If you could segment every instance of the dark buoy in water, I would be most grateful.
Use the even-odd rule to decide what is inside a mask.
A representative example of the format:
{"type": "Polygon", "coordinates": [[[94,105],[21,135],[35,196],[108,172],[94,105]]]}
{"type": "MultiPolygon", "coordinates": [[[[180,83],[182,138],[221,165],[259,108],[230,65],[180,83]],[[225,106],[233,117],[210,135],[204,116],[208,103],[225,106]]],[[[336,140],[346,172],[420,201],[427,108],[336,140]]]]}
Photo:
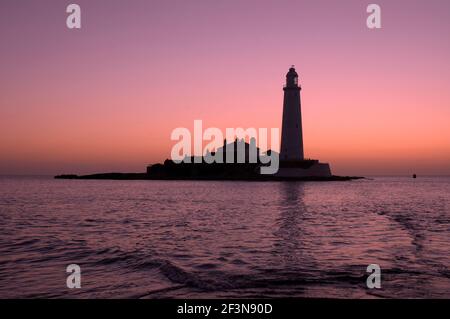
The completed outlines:
{"type": "Polygon", "coordinates": [[[416,174],[413,174],[413,177],[414,179],[418,177],[417,176],[416,174]]]}

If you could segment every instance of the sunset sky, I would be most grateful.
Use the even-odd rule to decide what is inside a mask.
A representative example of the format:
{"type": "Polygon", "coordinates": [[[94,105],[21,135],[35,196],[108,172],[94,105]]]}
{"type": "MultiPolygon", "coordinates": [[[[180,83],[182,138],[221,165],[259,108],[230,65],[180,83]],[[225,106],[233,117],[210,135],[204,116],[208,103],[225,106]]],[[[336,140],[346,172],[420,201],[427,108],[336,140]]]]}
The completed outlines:
{"type": "Polygon", "coordinates": [[[151,1],[75,0],[32,1],[2,0],[0,6],[0,174],[43,174],[108,172],[112,171],[135,172],[144,171],[146,165],[169,157],[174,142],[169,139],[172,129],[179,127],[193,128],[194,119],[202,119],[205,127],[267,127],[281,127],[283,84],[290,65],[295,64],[302,87],[303,130],[306,156],[330,163],[334,174],[386,175],[399,174],[450,174],[450,0],[413,1],[349,0],[344,1],[216,0],[151,1]],[[366,6],[372,2],[380,5],[382,10],[382,29],[372,31],[366,27],[366,6]],[[70,31],[66,26],[66,6],[71,3],[80,4],[82,12],[82,29],[70,31]]]}

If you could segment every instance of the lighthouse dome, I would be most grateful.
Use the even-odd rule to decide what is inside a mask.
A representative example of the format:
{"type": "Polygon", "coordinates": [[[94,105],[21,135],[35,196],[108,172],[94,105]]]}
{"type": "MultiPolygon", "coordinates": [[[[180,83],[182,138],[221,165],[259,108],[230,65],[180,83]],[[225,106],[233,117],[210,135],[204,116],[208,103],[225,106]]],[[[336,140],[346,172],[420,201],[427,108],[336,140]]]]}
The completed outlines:
{"type": "Polygon", "coordinates": [[[298,78],[298,75],[296,71],[294,66],[291,66],[288,73],[287,72],[287,76],[297,76],[298,78]]]}
{"type": "Polygon", "coordinates": [[[294,66],[291,66],[286,76],[286,87],[297,87],[298,85],[298,75],[296,71],[294,66]]]}

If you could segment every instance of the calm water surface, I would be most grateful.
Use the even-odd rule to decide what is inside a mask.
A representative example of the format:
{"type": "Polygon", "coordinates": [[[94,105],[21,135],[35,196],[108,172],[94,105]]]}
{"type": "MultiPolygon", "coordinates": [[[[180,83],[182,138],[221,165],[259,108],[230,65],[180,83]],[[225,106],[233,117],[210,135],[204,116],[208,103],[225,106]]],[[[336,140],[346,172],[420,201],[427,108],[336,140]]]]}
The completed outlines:
{"type": "Polygon", "coordinates": [[[146,298],[261,297],[337,297],[341,298],[412,297],[450,298],[450,178],[421,177],[415,180],[411,178],[387,177],[348,182],[264,182],[86,181],[28,177],[0,177],[0,297],[146,298]],[[374,262],[382,267],[382,289],[370,290],[366,288],[366,266],[374,262]],[[82,289],[66,289],[66,266],[73,263],[79,264],[82,271],[82,289]]]}

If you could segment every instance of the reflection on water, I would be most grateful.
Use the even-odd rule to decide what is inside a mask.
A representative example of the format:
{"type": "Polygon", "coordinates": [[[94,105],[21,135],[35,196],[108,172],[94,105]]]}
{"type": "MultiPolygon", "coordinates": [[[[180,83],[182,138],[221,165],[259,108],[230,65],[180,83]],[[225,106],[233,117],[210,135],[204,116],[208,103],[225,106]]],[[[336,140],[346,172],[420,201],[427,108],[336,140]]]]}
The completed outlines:
{"type": "Polygon", "coordinates": [[[286,269],[293,269],[302,264],[309,263],[312,257],[304,256],[306,252],[303,245],[305,242],[306,222],[304,219],[308,212],[303,200],[304,194],[304,188],[303,183],[293,183],[280,183],[275,185],[279,191],[280,195],[279,215],[276,219],[275,229],[274,234],[277,238],[274,244],[274,248],[273,253],[279,257],[278,262],[284,264],[286,269]]]}
{"type": "Polygon", "coordinates": [[[129,298],[262,297],[450,297],[450,197],[450,178],[377,178],[373,180],[325,183],[278,182],[252,183],[241,182],[99,181],[54,180],[49,178],[4,178],[0,179],[0,218],[3,224],[0,239],[0,297],[65,297],[96,298],[122,297],[129,298]],[[378,263],[382,269],[382,290],[368,290],[365,285],[367,264],[378,263]],[[82,289],[67,290],[65,267],[72,263],[80,264],[82,271],[82,289]]]}

